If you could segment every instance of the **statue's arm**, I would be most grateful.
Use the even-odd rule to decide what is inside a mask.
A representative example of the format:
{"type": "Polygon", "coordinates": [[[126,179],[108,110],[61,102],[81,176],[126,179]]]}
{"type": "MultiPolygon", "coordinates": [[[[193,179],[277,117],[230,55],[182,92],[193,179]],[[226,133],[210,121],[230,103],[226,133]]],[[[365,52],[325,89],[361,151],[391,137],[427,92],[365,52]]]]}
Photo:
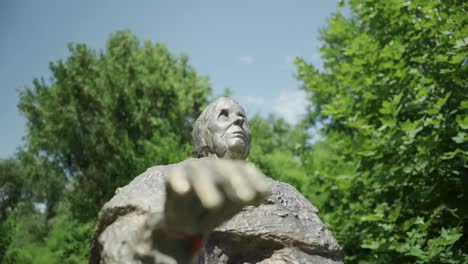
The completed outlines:
{"type": "Polygon", "coordinates": [[[133,212],[127,215],[119,217],[114,223],[106,228],[99,238],[99,243],[101,247],[100,258],[100,263],[113,264],[128,263],[132,264],[149,263],[173,264],[178,263],[198,263],[198,248],[193,248],[193,240],[188,237],[177,237],[163,229],[164,220],[163,215],[158,213],[148,214],[140,214],[133,212]]]}

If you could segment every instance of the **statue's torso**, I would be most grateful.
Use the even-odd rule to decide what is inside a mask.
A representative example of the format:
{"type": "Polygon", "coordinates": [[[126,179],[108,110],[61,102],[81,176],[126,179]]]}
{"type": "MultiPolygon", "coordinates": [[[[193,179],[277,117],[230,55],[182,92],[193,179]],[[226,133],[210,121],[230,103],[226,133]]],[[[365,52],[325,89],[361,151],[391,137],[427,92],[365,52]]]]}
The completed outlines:
{"type": "MultiPolygon", "coordinates": [[[[205,263],[341,263],[339,259],[341,249],[332,235],[317,215],[317,209],[308,201],[293,187],[287,184],[270,180],[272,184],[272,194],[265,203],[258,206],[246,206],[241,212],[212,232],[205,246],[205,263]]],[[[126,256],[125,243],[131,243],[133,236],[149,214],[163,212],[165,194],[164,175],[173,166],[179,166],[180,164],[153,167],[137,177],[129,184],[117,190],[115,195],[102,209],[99,215],[92,244],[90,263],[99,263],[99,259],[104,256],[110,260],[115,259],[125,263],[126,256]]]]}

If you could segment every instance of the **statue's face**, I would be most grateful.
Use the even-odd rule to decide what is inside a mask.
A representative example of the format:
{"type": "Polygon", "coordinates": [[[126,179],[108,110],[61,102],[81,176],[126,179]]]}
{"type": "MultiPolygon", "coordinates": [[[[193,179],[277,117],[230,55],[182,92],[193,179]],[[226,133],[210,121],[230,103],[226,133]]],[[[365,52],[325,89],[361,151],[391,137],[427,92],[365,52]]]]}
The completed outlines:
{"type": "Polygon", "coordinates": [[[217,156],[232,159],[245,159],[248,154],[250,147],[250,142],[251,138],[250,131],[243,108],[237,103],[227,98],[219,100],[216,105],[213,112],[211,114],[212,116],[207,125],[207,128],[211,134],[213,146],[217,156]]]}

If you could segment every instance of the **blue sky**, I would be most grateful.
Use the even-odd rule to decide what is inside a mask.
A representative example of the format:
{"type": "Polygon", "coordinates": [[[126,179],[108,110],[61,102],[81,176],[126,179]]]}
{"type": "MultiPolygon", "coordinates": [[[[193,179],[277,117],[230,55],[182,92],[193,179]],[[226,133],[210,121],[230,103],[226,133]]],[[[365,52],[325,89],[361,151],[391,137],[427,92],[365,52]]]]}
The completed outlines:
{"type": "Polygon", "coordinates": [[[338,11],[337,0],[250,0],[222,1],[218,0],[124,1],[117,0],[43,1],[8,0],[0,2],[0,76],[2,83],[0,87],[0,158],[11,156],[22,143],[21,137],[25,135],[25,120],[17,109],[18,97],[16,89],[20,87],[32,87],[32,79],[39,76],[47,79],[51,76],[48,66],[49,62],[68,57],[67,42],[84,43],[96,50],[103,49],[110,34],[123,29],[129,29],[140,39],[164,43],[173,54],[187,53],[195,69],[210,78],[214,96],[222,94],[224,89],[228,87],[233,91],[233,97],[244,105],[248,115],[274,113],[293,123],[303,114],[306,101],[305,94],[299,89],[300,83],[294,77],[295,68],[293,62],[297,55],[319,66],[320,62],[318,33],[332,13],[338,11]]]}

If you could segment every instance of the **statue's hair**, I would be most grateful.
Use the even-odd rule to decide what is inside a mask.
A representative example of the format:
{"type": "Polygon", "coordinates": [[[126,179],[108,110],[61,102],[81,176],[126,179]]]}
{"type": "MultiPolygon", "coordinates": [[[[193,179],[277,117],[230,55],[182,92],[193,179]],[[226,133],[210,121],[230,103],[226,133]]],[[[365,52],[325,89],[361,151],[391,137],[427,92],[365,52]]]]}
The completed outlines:
{"type": "Polygon", "coordinates": [[[219,101],[227,99],[236,103],[239,104],[239,103],[232,99],[228,97],[220,97],[211,103],[204,109],[200,115],[196,120],[193,126],[192,135],[194,149],[193,153],[194,157],[198,158],[207,157],[211,153],[215,153],[215,152],[212,140],[212,136],[208,128],[208,123],[212,118],[216,118],[216,106],[219,101]]]}
{"type": "Polygon", "coordinates": [[[217,100],[211,103],[204,109],[200,115],[196,120],[193,126],[192,135],[193,145],[194,149],[193,153],[196,158],[207,157],[211,151],[208,144],[212,142],[206,142],[211,139],[211,134],[207,128],[208,123],[211,118],[213,118],[215,108],[217,100]]]}

